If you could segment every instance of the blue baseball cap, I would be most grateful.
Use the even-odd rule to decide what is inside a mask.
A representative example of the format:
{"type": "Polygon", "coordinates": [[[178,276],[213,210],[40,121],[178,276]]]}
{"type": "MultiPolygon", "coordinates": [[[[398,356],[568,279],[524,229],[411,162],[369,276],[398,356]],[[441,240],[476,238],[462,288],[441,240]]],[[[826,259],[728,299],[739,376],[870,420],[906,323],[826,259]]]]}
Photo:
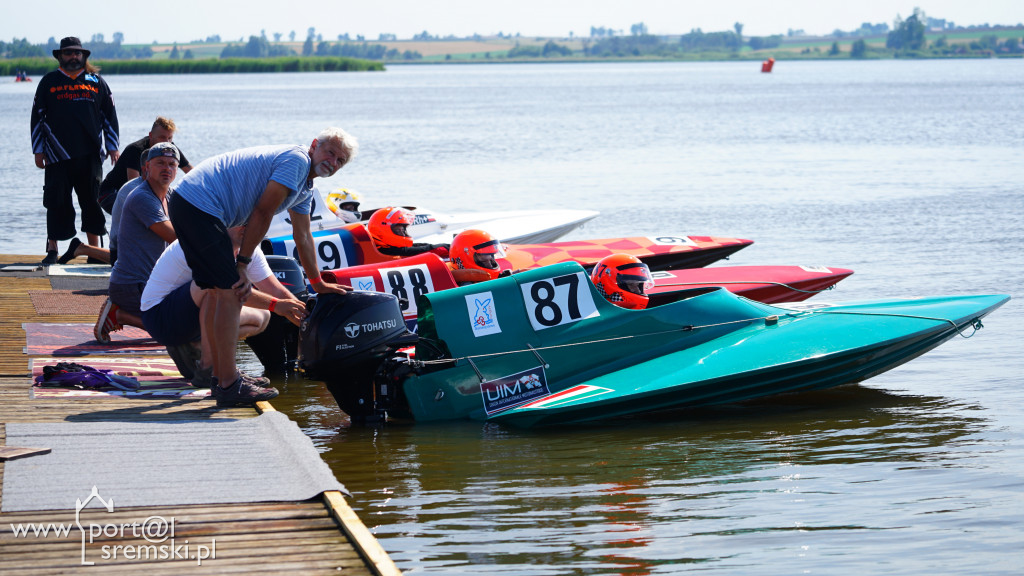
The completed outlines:
{"type": "Polygon", "coordinates": [[[148,161],[158,157],[173,157],[175,161],[180,162],[180,154],[177,148],[173,143],[167,142],[162,142],[153,145],[149,150],[145,160],[148,161]]]}

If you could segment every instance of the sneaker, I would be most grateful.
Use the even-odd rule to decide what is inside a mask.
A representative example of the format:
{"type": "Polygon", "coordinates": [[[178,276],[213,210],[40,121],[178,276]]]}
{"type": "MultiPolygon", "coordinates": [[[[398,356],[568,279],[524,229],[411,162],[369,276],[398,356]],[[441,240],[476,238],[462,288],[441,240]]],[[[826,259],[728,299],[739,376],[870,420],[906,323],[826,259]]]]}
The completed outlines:
{"type": "Polygon", "coordinates": [[[222,388],[214,378],[211,390],[211,395],[217,402],[217,407],[227,407],[247,405],[251,405],[258,401],[268,400],[277,397],[279,393],[275,388],[264,388],[248,383],[240,376],[227,388],[222,388]]]}
{"type": "Polygon", "coordinates": [[[63,255],[62,254],[58,260],[57,258],[57,263],[63,265],[76,257],[75,252],[79,246],[81,246],[82,243],[77,237],[72,239],[70,244],[68,248],[63,255]]]}
{"type": "Polygon", "coordinates": [[[58,260],[58,255],[57,250],[47,250],[44,259],[40,263],[41,265],[46,266],[57,264],[58,260]]]}
{"type": "Polygon", "coordinates": [[[253,376],[239,370],[239,374],[242,379],[249,383],[254,385],[263,387],[267,386],[271,384],[271,380],[269,378],[261,376],[253,376]]]}
{"type": "Polygon", "coordinates": [[[116,313],[118,306],[112,303],[108,297],[105,301],[94,328],[94,336],[97,341],[104,344],[109,344],[110,340],[109,333],[124,328],[121,324],[117,322],[116,313]]]}

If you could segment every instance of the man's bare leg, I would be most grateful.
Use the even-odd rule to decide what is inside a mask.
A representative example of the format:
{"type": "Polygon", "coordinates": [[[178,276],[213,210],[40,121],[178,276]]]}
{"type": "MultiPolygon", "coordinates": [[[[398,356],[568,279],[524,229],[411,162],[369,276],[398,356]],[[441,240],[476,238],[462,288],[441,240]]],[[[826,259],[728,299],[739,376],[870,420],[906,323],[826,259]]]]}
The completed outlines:
{"type": "Polygon", "coordinates": [[[210,299],[206,298],[208,291],[200,288],[193,281],[190,286],[190,294],[194,303],[199,310],[199,314],[201,337],[200,343],[201,353],[201,360],[200,367],[203,371],[208,369],[212,371],[212,352],[209,341],[209,333],[205,328],[207,320],[207,315],[211,313],[209,305],[210,299]]]}
{"type": "Polygon", "coordinates": [[[240,313],[239,328],[239,338],[244,339],[262,333],[268,327],[271,316],[270,310],[264,310],[246,307],[243,307],[240,313]]]}
{"type": "Polygon", "coordinates": [[[144,329],[145,327],[140,316],[135,315],[127,312],[122,309],[118,308],[115,313],[116,321],[123,326],[128,325],[144,329]]]}
{"type": "Polygon", "coordinates": [[[235,353],[239,331],[239,321],[242,304],[232,289],[213,288],[208,290],[209,308],[203,323],[203,331],[209,334],[209,344],[214,375],[218,380],[222,388],[230,387],[238,377],[235,359],[235,353]]]}
{"type": "Polygon", "coordinates": [[[75,251],[75,257],[84,256],[98,260],[109,264],[111,258],[109,249],[97,247],[89,244],[80,244],[75,251]]]}

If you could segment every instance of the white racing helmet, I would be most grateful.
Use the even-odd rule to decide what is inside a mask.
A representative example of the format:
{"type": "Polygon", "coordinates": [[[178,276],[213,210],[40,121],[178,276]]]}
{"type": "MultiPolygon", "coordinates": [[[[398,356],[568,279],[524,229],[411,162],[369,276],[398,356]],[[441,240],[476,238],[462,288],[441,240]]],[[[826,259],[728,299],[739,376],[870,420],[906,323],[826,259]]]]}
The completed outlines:
{"type": "Polygon", "coordinates": [[[326,199],[327,205],[332,212],[340,219],[348,223],[359,222],[361,219],[361,214],[358,209],[361,199],[359,194],[353,190],[342,188],[338,188],[328,194],[326,199]]]}

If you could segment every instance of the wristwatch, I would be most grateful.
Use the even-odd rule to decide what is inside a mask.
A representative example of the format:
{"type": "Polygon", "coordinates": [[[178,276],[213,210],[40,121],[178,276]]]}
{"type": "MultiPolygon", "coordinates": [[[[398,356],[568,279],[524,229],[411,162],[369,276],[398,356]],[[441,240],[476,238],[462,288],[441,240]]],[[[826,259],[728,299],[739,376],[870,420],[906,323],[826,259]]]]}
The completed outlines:
{"type": "Polygon", "coordinates": [[[236,261],[237,263],[241,263],[247,265],[249,265],[252,261],[251,257],[247,257],[240,254],[236,256],[236,261]]]}

